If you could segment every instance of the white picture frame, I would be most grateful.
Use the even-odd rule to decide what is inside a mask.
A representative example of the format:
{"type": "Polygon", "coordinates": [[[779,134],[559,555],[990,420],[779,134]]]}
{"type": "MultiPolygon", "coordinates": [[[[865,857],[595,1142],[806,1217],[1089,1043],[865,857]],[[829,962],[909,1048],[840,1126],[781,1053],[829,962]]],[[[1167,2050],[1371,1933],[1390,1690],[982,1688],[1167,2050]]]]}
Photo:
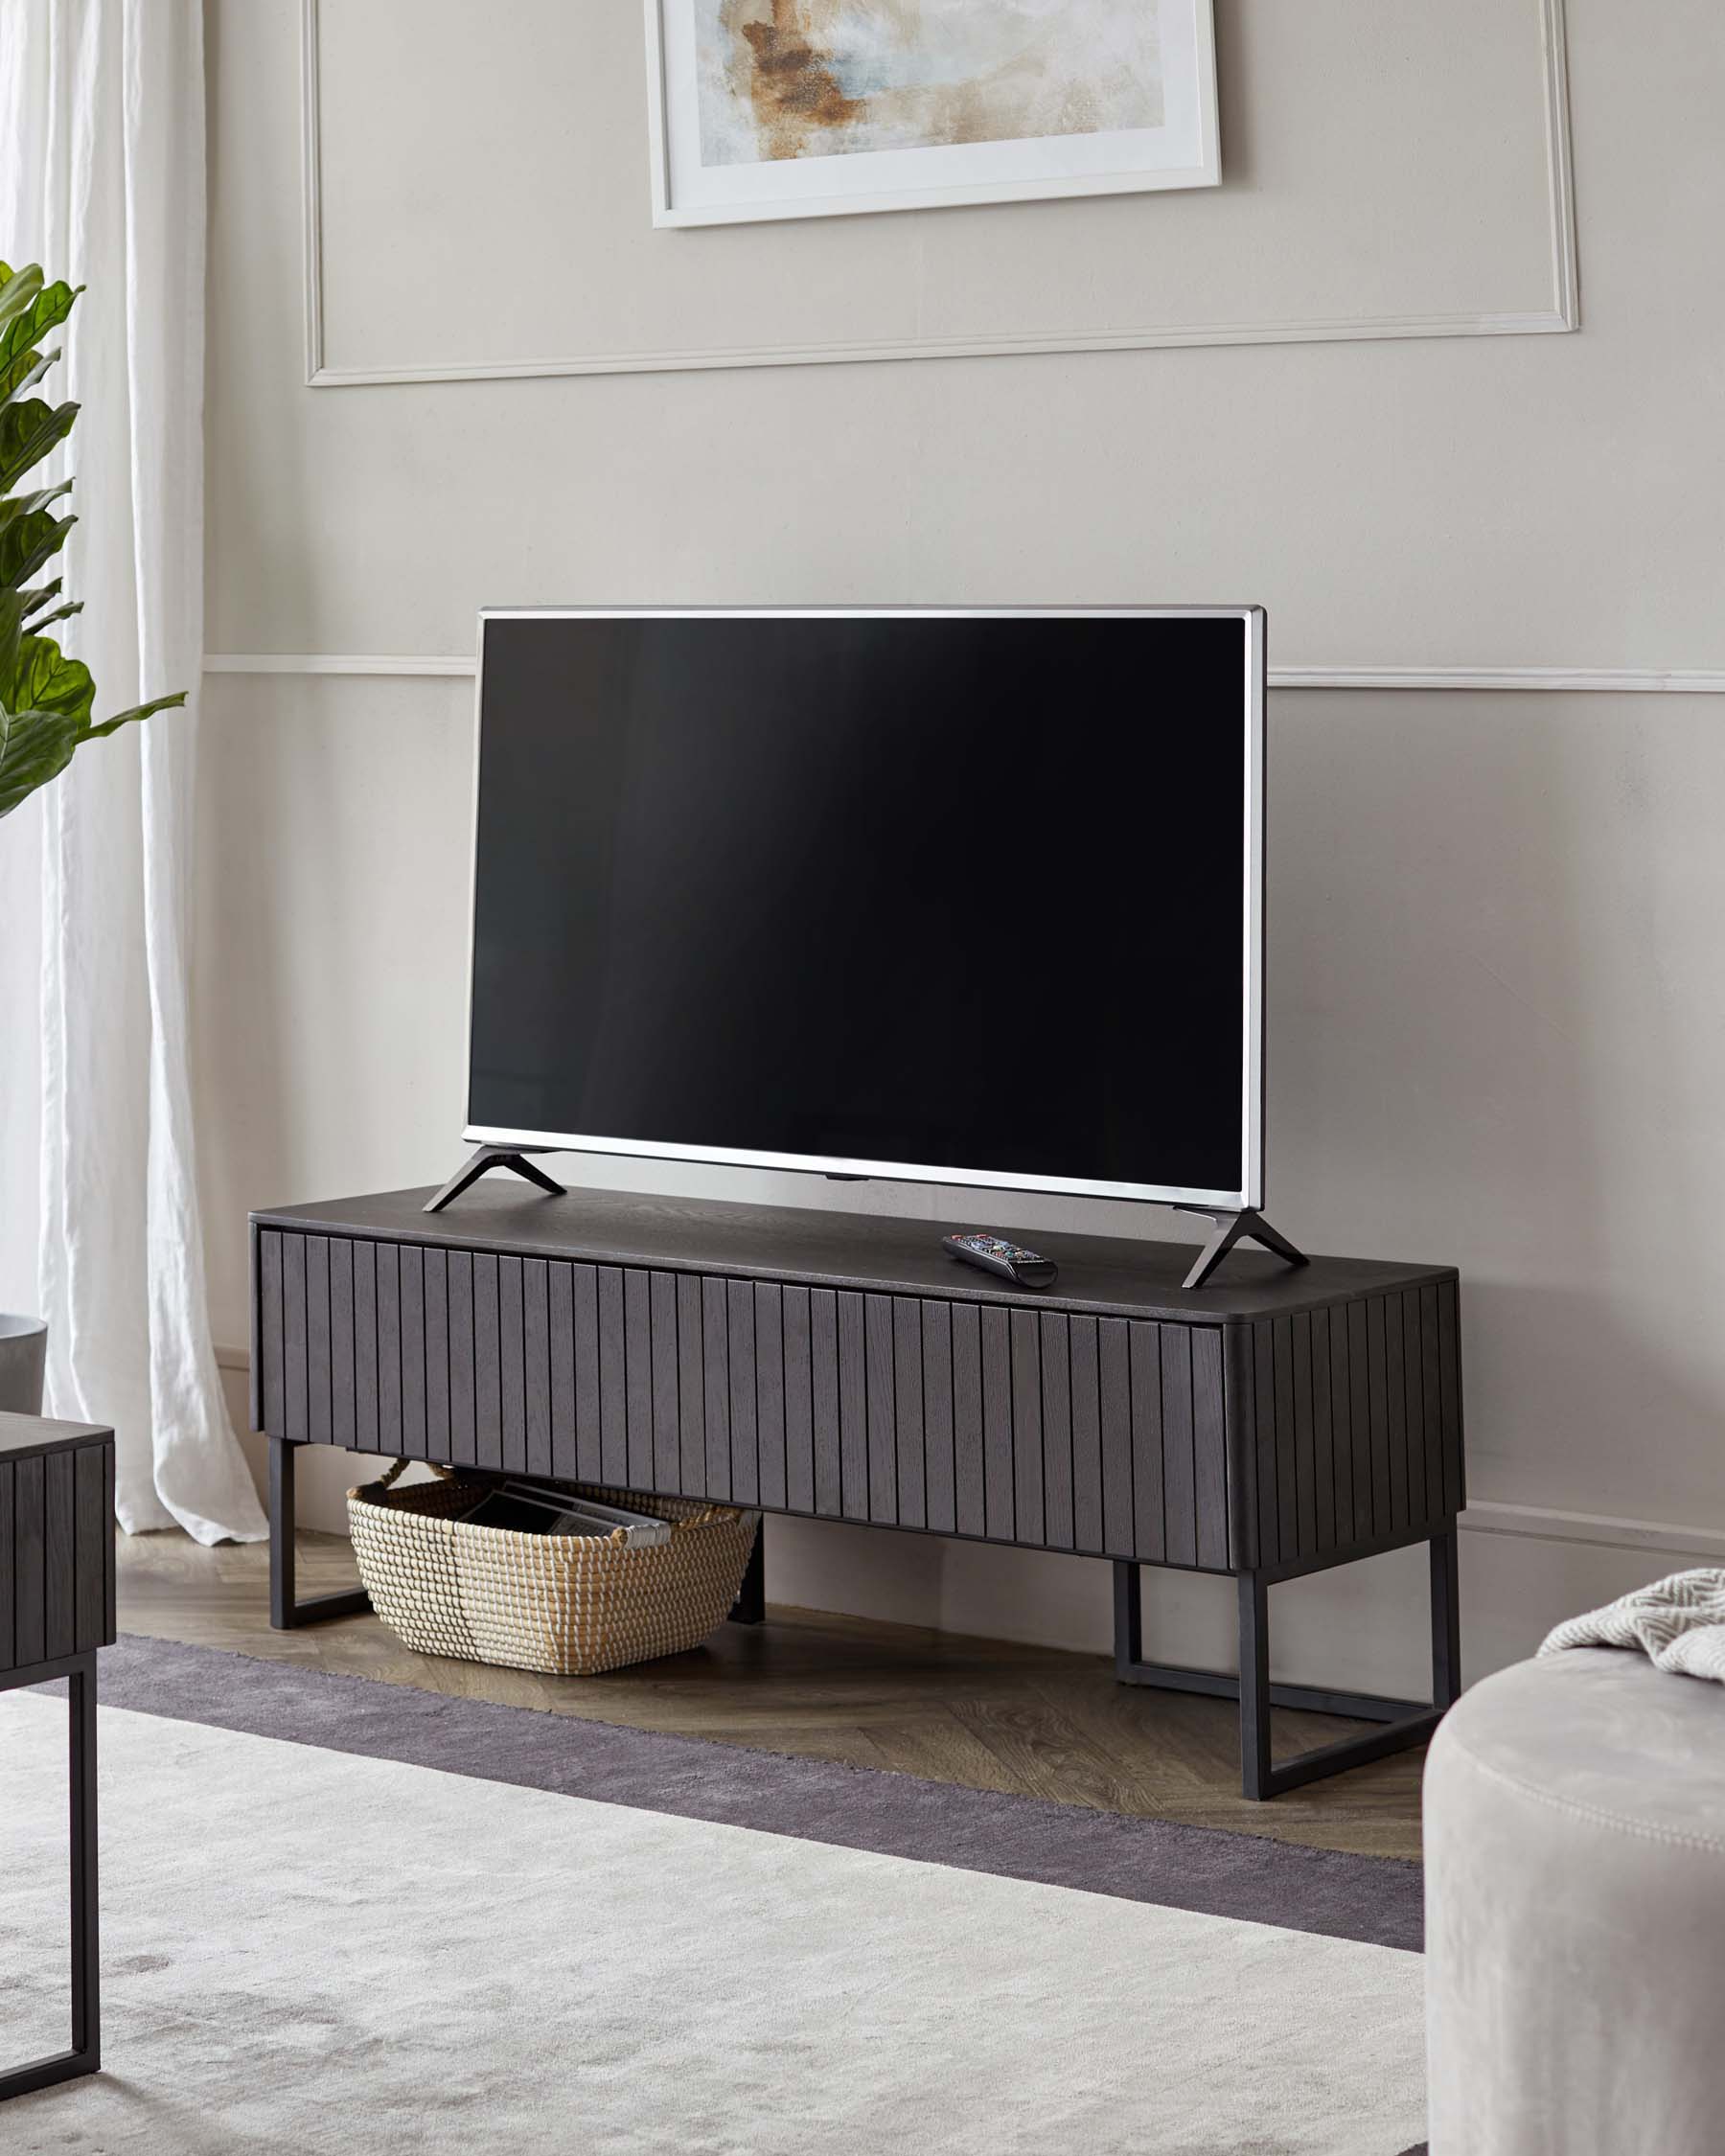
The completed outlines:
{"type": "Polygon", "coordinates": [[[983,140],[937,140],[902,147],[851,149],[840,154],[786,152],[764,147],[760,155],[703,160],[702,67],[706,68],[706,126],[711,129],[716,93],[711,41],[722,0],[645,0],[654,224],[683,227],[1214,186],[1221,176],[1212,0],[1085,0],[1092,25],[1115,10],[1141,34],[1145,16],[1154,18],[1159,73],[1160,125],[983,140]]]}

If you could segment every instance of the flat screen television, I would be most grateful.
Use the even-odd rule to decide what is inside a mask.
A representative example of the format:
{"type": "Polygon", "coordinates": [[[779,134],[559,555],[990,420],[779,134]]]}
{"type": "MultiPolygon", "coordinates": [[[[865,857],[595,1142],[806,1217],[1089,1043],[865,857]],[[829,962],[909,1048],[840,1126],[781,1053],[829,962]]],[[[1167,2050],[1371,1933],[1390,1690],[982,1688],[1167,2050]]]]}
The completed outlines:
{"type": "Polygon", "coordinates": [[[478,1142],[1231,1208],[1262,1204],[1263,613],[1237,607],[1059,609],[575,609],[487,612],[481,619],[468,1132],[478,1142]]]}

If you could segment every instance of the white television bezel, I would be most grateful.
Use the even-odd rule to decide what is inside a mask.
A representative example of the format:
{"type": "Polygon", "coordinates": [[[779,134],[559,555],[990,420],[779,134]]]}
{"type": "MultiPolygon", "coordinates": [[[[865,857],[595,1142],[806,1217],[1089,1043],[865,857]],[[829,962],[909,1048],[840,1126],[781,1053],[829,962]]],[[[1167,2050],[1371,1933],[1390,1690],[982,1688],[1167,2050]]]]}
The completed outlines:
{"type": "MultiPolygon", "coordinates": [[[[1239,870],[1243,886],[1241,1134],[1242,1185],[1230,1189],[1101,1181],[908,1162],[748,1150],[582,1133],[530,1130],[468,1121],[463,1134],[468,1142],[613,1157],[761,1169],[954,1187],[1093,1197],[1229,1211],[1262,1208],[1264,1201],[1263,1092],[1263,933],[1265,612],[1256,606],[970,608],[849,606],[787,608],[674,607],[496,608],[479,611],[474,716],[473,842],[470,854],[467,1042],[469,1108],[472,1102],[473,959],[476,937],[476,875],[485,640],[488,623],[512,620],[787,619],[1232,619],[1247,629],[1242,701],[1247,780],[1239,870]]],[[[1145,924],[1146,960],[1154,951],[1159,925],[1145,924]]]]}

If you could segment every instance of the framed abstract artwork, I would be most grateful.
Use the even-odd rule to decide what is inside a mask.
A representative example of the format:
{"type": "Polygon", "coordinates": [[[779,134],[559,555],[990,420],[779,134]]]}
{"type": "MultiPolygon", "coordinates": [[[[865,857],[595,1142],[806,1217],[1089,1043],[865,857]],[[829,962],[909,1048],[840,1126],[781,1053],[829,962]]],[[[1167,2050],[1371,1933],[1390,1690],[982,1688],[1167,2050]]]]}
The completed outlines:
{"type": "Polygon", "coordinates": [[[1212,0],[646,0],[655,223],[673,227],[1214,185],[1220,177],[1212,0]]]}

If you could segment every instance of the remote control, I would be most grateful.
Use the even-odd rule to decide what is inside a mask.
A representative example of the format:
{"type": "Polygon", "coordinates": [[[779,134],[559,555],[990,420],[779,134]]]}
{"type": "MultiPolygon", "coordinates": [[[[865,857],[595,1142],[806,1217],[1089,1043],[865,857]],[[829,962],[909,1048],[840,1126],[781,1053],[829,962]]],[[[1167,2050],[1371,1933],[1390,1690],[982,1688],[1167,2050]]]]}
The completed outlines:
{"type": "Polygon", "coordinates": [[[1028,1249],[982,1231],[951,1234],[943,1238],[943,1247],[950,1255],[1001,1275],[1022,1286],[1047,1287],[1057,1278],[1056,1263],[1028,1249]]]}

